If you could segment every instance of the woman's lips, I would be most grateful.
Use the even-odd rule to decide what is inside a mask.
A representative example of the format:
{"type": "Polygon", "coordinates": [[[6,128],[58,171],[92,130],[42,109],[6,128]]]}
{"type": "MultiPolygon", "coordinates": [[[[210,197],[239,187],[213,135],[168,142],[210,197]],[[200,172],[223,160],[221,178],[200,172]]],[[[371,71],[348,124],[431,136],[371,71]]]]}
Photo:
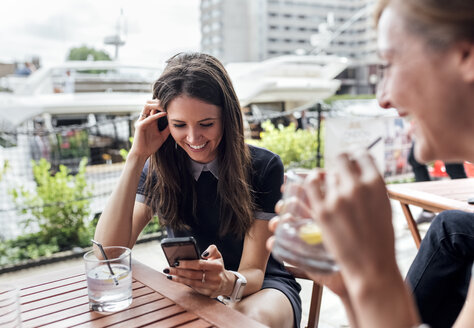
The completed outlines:
{"type": "Polygon", "coordinates": [[[187,144],[188,147],[193,151],[202,151],[207,144],[207,142],[204,143],[199,145],[195,145],[187,144]]]}

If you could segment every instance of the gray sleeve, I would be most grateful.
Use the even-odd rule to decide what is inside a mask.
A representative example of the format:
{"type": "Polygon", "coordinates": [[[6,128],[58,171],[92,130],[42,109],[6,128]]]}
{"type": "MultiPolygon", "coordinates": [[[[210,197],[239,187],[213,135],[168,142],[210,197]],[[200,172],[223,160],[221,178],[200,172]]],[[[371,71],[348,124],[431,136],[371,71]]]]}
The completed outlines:
{"type": "Polygon", "coordinates": [[[259,211],[255,211],[254,214],[256,219],[258,219],[268,221],[277,215],[274,213],[259,211]]]}

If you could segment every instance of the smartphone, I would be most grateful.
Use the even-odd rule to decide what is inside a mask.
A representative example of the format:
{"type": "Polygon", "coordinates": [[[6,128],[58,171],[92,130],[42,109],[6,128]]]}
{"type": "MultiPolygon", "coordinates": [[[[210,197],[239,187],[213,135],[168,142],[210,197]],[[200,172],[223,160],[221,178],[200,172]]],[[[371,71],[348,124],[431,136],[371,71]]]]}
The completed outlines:
{"type": "Polygon", "coordinates": [[[194,237],[178,237],[176,238],[166,238],[161,241],[161,246],[168,262],[170,267],[174,267],[175,263],[180,260],[195,260],[200,259],[200,253],[194,237]]]}
{"type": "Polygon", "coordinates": [[[158,130],[161,131],[163,131],[168,125],[168,121],[167,116],[166,116],[159,118],[157,121],[158,130]]]}

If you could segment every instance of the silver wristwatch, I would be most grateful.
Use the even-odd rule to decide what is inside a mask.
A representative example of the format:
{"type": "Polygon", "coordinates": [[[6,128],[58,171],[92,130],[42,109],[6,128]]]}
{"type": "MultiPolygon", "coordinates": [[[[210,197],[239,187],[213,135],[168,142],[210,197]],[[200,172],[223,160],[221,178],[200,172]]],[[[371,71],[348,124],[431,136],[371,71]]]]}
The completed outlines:
{"type": "Polygon", "coordinates": [[[230,296],[219,296],[218,299],[223,302],[225,303],[232,302],[237,302],[241,300],[247,281],[245,277],[243,275],[236,271],[231,271],[237,278],[235,282],[233,290],[230,296]]]}

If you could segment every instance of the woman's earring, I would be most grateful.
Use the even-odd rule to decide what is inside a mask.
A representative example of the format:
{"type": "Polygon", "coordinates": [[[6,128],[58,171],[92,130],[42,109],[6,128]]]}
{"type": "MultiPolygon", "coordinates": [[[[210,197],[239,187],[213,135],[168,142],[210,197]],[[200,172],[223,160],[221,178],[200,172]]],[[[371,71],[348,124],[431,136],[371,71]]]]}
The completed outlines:
{"type": "Polygon", "coordinates": [[[177,150],[177,144],[175,140],[175,150],[177,150]]]}

